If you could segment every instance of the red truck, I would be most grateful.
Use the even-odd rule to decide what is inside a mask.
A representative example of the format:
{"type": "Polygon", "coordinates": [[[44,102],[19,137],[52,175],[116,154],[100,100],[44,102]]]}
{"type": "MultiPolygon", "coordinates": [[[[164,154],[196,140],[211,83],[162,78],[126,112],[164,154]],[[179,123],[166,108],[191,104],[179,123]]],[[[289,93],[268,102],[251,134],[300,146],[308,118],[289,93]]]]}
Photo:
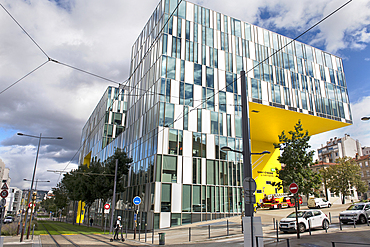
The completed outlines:
{"type": "MultiPolygon", "coordinates": [[[[276,194],[264,195],[263,201],[261,205],[262,208],[277,209],[294,207],[295,205],[293,196],[290,196],[286,193],[282,193],[280,194],[276,194]]],[[[302,204],[302,199],[300,195],[299,198],[299,204],[302,204]]]]}

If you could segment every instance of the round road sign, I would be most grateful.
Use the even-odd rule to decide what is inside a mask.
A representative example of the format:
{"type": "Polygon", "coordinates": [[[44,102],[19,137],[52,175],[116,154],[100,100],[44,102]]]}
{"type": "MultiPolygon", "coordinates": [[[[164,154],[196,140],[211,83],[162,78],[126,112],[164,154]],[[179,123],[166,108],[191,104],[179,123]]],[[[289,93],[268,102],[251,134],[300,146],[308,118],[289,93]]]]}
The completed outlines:
{"type": "Polygon", "coordinates": [[[110,208],[110,204],[105,204],[104,207],[105,210],[109,210],[110,208]]]}
{"type": "Polygon", "coordinates": [[[6,190],[2,190],[0,194],[0,195],[2,198],[6,198],[8,195],[8,191],[6,190]]]}
{"type": "Polygon", "coordinates": [[[140,205],[141,203],[141,198],[138,196],[137,196],[133,198],[133,203],[136,205],[140,205]]]}
{"type": "Polygon", "coordinates": [[[298,191],[298,185],[297,184],[293,182],[293,183],[290,184],[289,189],[292,194],[296,194],[298,191]]]}
{"type": "MultiPolygon", "coordinates": [[[[31,201],[28,205],[29,208],[33,207],[32,206],[32,202],[31,201]]],[[[33,206],[34,207],[37,205],[35,204],[33,206]]]]}

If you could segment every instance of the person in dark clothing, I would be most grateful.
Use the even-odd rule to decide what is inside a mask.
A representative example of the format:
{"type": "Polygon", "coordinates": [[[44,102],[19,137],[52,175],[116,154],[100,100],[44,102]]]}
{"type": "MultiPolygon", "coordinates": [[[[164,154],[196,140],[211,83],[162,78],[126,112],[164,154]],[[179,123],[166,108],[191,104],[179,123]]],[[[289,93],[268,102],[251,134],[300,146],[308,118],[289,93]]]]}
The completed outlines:
{"type": "Polygon", "coordinates": [[[124,240],[123,236],[122,231],[121,216],[118,216],[115,224],[115,231],[114,238],[112,239],[117,240],[119,240],[118,235],[119,230],[121,233],[121,240],[124,241],[124,240]]]}
{"type": "Polygon", "coordinates": [[[90,218],[90,226],[94,225],[93,224],[93,218],[90,218]]]}

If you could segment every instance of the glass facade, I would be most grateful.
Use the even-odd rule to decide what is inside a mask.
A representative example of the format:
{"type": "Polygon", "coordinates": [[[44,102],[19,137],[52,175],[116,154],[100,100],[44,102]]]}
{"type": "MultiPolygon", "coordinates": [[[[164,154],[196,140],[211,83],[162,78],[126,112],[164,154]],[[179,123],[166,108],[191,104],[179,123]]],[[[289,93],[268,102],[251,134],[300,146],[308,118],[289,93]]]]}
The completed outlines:
{"type": "MultiPolygon", "coordinates": [[[[241,82],[239,77],[241,69],[246,71],[247,92],[249,101],[285,110],[348,123],[352,122],[342,62],[340,58],[307,45],[250,24],[185,1],[171,0],[161,0],[132,48],[130,79],[125,92],[131,96],[127,98],[127,117],[125,125],[126,129],[115,141],[102,150],[95,151],[91,154],[103,160],[113,153],[115,147],[123,148],[133,160],[132,168],[127,181],[127,189],[121,196],[123,203],[122,210],[132,208],[132,198],[137,195],[143,199],[140,209],[149,226],[153,225],[160,228],[225,217],[240,214],[243,210],[241,181],[243,177],[242,158],[240,154],[220,151],[220,147],[227,146],[242,152],[241,113],[241,82]]],[[[120,116],[114,113],[112,119],[113,123],[120,123],[120,116]]],[[[113,132],[108,125],[104,130],[108,139],[113,132]]],[[[125,211],[128,217],[133,211],[125,211]]]]}

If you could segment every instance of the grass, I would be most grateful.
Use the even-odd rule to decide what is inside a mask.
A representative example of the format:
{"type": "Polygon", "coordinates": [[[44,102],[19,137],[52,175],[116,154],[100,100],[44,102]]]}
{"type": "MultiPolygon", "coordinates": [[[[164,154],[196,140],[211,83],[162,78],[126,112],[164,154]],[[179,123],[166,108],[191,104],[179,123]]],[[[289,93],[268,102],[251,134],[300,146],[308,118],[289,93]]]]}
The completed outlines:
{"type": "MultiPolygon", "coordinates": [[[[80,226],[77,224],[74,225],[62,222],[52,221],[38,221],[38,230],[35,230],[35,235],[46,234],[48,234],[45,228],[49,231],[51,235],[70,234],[76,234],[80,233],[85,234],[104,234],[104,232],[97,228],[84,226],[80,226]],[[44,229],[43,224],[45,227],[44,229]]],[[[106,232],[107,235],[109,233],[107,232],[106,232]]]]}

